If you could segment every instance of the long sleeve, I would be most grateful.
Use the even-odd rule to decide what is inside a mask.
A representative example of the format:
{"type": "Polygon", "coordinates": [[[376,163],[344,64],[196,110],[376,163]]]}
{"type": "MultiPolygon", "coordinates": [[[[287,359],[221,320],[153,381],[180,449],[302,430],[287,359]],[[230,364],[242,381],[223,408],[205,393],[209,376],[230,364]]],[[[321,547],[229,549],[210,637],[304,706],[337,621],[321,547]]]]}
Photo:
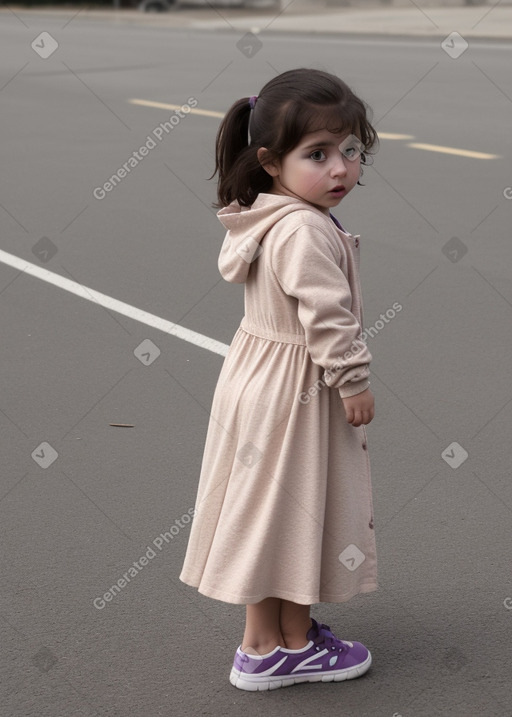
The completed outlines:
{"type": "Polygon", "coordinates": [[[372,358],[370,352],[360,337],[363,328],[352,311],[353,298],[349,281],[342,269],[344,248],[318,226],[302,224],[297,230],[287,236],[281,235],[272,244],[272,267],[276,277],[284,292],[298,301],[298,318],[305,331],[306,342],[312,361],[324,369],[323,379],[328,386],[338,389],[342,398],[358,394],[368,388],[369,364],[372,358]]]}

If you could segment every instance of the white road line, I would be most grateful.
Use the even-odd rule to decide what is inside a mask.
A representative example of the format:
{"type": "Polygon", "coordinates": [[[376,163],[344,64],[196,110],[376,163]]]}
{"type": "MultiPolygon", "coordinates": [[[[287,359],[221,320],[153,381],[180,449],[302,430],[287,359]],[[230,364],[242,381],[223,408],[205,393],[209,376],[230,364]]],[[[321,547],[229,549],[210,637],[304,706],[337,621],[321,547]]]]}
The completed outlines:
{"type": "Polygon", "coordinates": [[[0,249],[0,262],[49,283],[73,294],[142,323],[223,356],[227,353],[229,346],[213,339],[116,299],[80,284],[4,251],[0,249]]]}
{"type": "MultiPolygon", "coordinates": [[[[211,338],[162,318],[73,281],[4,251],[0,249],[0,262],[51,284],[82,298],[152,327],[222,356],[226,356],[229,346],[211,338]]],[[[434,145],[415,143],[409,143],[408,147],[481,159],[490,159],[499,158],[499,155],[495,155],[434,145]]],[[[138,99],[130,99],[129,103],[151,107],[175,110],[180,109],[181,105],[170,104],[138,99]]],[[[190,108],[190,113],[218,118],[222,118],[224,114],[220,112],[190,108]]],[[[380,133],[380,137],[384,139],[400,140],[413,139],[414,136],[389,133],[380,133]]]]}

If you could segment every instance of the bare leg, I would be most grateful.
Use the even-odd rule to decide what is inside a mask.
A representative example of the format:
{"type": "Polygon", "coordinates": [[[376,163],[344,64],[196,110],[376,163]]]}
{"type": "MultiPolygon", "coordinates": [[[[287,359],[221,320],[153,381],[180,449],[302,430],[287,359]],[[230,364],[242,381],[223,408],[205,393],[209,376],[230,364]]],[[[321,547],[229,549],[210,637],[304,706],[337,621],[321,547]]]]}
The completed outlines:
{"type": "Polygon", "coordinates": [[[267,598],[256,604],[246,605],[246,625],[241,649],[249,654],[266,654],[278,646],[285,647],[289,649],[300,649],[306,646],[308,642],[306,635],[311,626],[310,611],[310,606],[298,604],[289,601],[276,598],[267,598]]]}
{"type": "Polygon", "coordinates": [[[246,605],[246,624],[244,636],[241,649],[245,652],[252,654],[256,653],[262,655],[266,654],[278,646],[285,646],[284,640],[280,630],[280,612],[282,600],[275,598],[267,598],[258,603],[246,605]]]}
{"type": "Polygon", "coordinates": [[[300,649],[304,647],[308,644],[308,639],[306,635],[312,625],[310,617],[310,606],[298,604],[285,600],[281,600],[281,606],[279,622],[280,626],[280,631],[284,640],[284,646],[289,649],[300,649]]]}

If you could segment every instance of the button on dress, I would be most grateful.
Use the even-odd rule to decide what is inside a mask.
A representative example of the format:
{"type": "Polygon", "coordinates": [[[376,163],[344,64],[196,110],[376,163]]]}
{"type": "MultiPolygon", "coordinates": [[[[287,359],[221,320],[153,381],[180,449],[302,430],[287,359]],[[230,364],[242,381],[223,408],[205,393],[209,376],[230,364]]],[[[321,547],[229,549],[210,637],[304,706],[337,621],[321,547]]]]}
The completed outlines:
{"type": "Polygon", "coordinates": [[[251,604],[272,596],[303,604],[346,601],[357,594],[377,590],[377,565],[369,453],[366,429],[348,425],[342,398],[358,394],[368,387],[371,356],[361,337],[363,319],[359,272],[359,237],[346,233],[334,218],[297,198],[261,193],[251,207],[240,207],[236,201],[217,213],[227,232],[219,257],[219,269],[225,280],[245,284],[245,313],[224,360],[213,399],[189,541],[180,579],[206,596],[230,603],[251,604]]]}

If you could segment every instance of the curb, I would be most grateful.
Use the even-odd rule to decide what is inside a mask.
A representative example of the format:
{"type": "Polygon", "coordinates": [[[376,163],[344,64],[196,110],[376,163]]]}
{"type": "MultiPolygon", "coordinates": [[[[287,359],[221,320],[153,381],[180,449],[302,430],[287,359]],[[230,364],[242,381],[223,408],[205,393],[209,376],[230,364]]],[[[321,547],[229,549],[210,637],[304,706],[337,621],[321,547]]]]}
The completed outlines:
{"type": "MultiPolygon", "coordinates": [[[[267,35],[280,36],[301,36],[306,35],[318,38],[323,37],[344,40],[353,39],[370,40],[416,40],[424,42],[431,41],[435,43],[444,41],[447,36],[447,32],[435,32],[431,34],[416,32],[396,32],[359,30],[339,31],[316,30],[308,28],[303,30],[297,29],[269,29],[260,30],[257,35],[263,37],[267,35]]],[[[466,32],[463,37],[473,43],[485,43],[508,44],[512,43],[512,35],[472,35],[466,32]]],[[[168,30],[182,30],[209,33],[230,33],[234,35],[248,33],[255,29],[248,26],[244,28],[231,29],[227,28],[169,27],[168,30]]]]}
{"type": "MultiPolygon", "coordinates": [[[[148,13],[130,9],[110,10],[96,9],[92,11],[78,7],[42,7],[34,6],[30,8],[22,7],[0,8],[0,15],[11,14],[45,16],[49,19],[63,16],[67,18],[74,13],[79,21],[104,22],[175,31],[189,32],[242,34],[251,32],[255,34],[279,36],[305,36],[370,40],[383,39],[394,41],[407,39],[412,40],[442,42],[451,31],[445,29],[437,28],[428,33],[422,28],[407,27],[407,29],[367,29],[366,20],[372,19],[372,9],[368,9],[366,18],[352,18],[341,10],[339,17],[354,22],[356,26],[348,29],[333,30],[324,28],[316,29],[310,26],[311,16],[305,15],[294,15],[300,26],[286,27],[258,27],[259,16],[252,14],[246,21],[241,16],[228,18],[225,25],[220,26],[217,20],[206,19],[202,20],[186,12],[174,11],[167,13],[148,13]],[[231,25],[230,20],[240,25],[231,25]]],[[[486,34],[485,30],[473,32],[472,28],[459,31],[464,38],[473,42],[510,43],[512,40],[512,12],[506,14],[499,26],[505,28],[510,27],[508,34],[502,34],[498,31],[492,34],[486,34]]],[[[454,16],[452,31],[459,27],[460,19],[454,16]]],[[[262,22],[268,21],[268,14],[261,17],[262,22]]],[[[329,13],[318,13],[316,17],[333,14],[329,13]]],[[[404,21],[403,15],[397,22],[404,21]]],[[[382,13],[382,8],[374,8],[382,13]]],[[[491,6],[488,12],[496,8],[491,6]]],[[[386,17],[386,23],[391,22],[386,17]]]]}

